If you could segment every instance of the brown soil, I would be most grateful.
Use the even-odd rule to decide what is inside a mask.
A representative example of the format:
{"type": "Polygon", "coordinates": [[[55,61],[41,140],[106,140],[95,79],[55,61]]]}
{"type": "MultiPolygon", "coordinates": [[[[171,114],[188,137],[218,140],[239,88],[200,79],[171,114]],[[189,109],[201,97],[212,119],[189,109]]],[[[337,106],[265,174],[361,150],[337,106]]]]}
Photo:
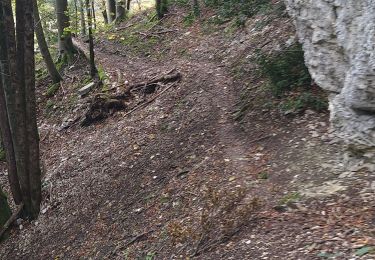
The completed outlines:
{"type": "MultiPolygon", "coordinates": [[[[110,77],[110,82],[116,82],[118,70],[129,83],[141,82],[176,68],[183,76],[182,81],[144,108],[126,116],[126,111],[118,112],[109,118],[84,128],[77,126],[62,131],[58,130],[62,121],[75,118],[83,109],[93,95],[81,100],[76,99],[76,90],[87,65],[81,60],[65,72],[69,78],[53,99],[56,105],[52,112],[46,113],[46,98],[42,96],[44,84],[39,92],[41,148],[45,171],[42,211],[38,221],[24,222],[11,230],[10,238],[0,245],[0,259],[222,259],[359,259],[360,250],[366,251],[368,246],[375,246],[374,205],[375,179],[367,170],[352,172],[345,168],[341,154],[343,147],[328,131],[328,114],[309,111],[291,118],[283,116],[277,109],[260,106],[268,101],[261,87],[262,81],[256,77],[251,64],[244,65],[245,73],[240,76],[232,72],[244,59],[267,41],[272,40],[264,48],[271,50],[284,43],[294,34],[289,18],[278,18],[262,29],[254,32],[259,16],[248,21],[245,28],[229,34],[224,30],[229,25],[213,26],[208,33],[207,28],[196,23],[191,27],[180,26],[181,10],[177,9],[162,23],[166,28],[171,27],[178,30],[167,34],[153,48],[151,54],[127,52],[127,48],[118,41],[102,38],[96,41],[96,58],[110,77]],[[247,83],[255,85],[249,97],[253,105],[240,121],[235,120],[235,113],[241,106],[241,96],[247,83]]],[[[362,259],[374,259],[369,251],[362,259]]],[[[6,183],[5,176],[1,175],[0,181],[6,183]]]]}

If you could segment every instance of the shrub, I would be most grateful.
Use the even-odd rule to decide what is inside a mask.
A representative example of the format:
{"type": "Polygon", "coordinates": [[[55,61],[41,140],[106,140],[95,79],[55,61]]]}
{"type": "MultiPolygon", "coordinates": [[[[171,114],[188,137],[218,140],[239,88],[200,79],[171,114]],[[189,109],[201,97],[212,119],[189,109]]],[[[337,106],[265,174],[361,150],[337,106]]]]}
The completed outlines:
{"type": "Polygon", "coordinates": [[[272,55],[266,55],[259,53],[257,56],[256,61],[259,66],[260,71],[262,75],[266,77],[269,81],[269,85],[272,92],[275,96],[280,97],[285,92],[292,89],[300,87],[309,88],[311,84],[311,77],[307,68],[304,62],[304,54],[302,48],[300,44],[296,44],[276,54],[272,55]]]}
{"type": "Polygon", "coordinates": [[[204,0],[206,5],[211,7],[218,8],[219,14],[222,16],[227,18],[232,17],[239,15],[244,15],[248,17],[251,17],[258,13],[258,12],[271,4],[271,0],[204,0]]]}
{"type": "Polygon", "coordinates": [[[279,107],[284,111],[302,111],[309,108],[318,111],[322,111],[327,109],[328,103],[324,92],[315,86],[312,85],[312,80],[308,70],[304,62],[304,53],[300,44],[296,44],[275,54],[267,55],[260,53],[257,54],[255,60],[258,66],[261,75],[267,79],[267,86],[274,97],[279,98],[279,107]]]}

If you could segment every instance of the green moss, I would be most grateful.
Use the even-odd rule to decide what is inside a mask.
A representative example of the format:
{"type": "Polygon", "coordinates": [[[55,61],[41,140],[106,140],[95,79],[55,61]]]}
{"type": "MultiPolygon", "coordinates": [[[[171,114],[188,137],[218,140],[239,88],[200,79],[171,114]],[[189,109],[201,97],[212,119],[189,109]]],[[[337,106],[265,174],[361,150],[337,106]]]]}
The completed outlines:
{"type": "Polygon", "coordinates": [[[47,97],[51,97],[55,95],[58,90],[60,86],[60,84],[58,83],[54,84],[51,84],[53,85],[49,86],[45,94],[47,97]]]}

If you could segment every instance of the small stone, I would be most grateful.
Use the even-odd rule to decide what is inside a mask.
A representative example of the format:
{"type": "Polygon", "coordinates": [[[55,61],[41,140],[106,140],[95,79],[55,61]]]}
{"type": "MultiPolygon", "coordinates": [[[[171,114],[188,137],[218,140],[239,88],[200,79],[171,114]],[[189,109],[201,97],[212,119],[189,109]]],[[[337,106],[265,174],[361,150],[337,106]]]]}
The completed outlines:
{"type": "Polygon", "coordinates": [[[92,90],[95,85],[95,83],[94,82],[90,82],[90,83],[86,85],[78,90],[78,93],[81,97],[87,94],[92,90]]]}

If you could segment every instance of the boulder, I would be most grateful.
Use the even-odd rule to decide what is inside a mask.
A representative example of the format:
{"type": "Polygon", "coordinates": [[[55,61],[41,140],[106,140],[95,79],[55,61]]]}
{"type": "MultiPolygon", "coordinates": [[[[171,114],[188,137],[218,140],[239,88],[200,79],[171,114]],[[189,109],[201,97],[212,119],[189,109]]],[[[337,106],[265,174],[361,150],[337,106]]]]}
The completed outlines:
{"type": "Polygon", "coordinates": [[[285,0],[288,11],[295,23],[297,35],[304,48],[306,64],[313,78],[320,87],[329,91],[331,122],[336,131],[346,142],[353,154],[375,161],[375,34],[375,5],[373,0],[285,0]]]}

